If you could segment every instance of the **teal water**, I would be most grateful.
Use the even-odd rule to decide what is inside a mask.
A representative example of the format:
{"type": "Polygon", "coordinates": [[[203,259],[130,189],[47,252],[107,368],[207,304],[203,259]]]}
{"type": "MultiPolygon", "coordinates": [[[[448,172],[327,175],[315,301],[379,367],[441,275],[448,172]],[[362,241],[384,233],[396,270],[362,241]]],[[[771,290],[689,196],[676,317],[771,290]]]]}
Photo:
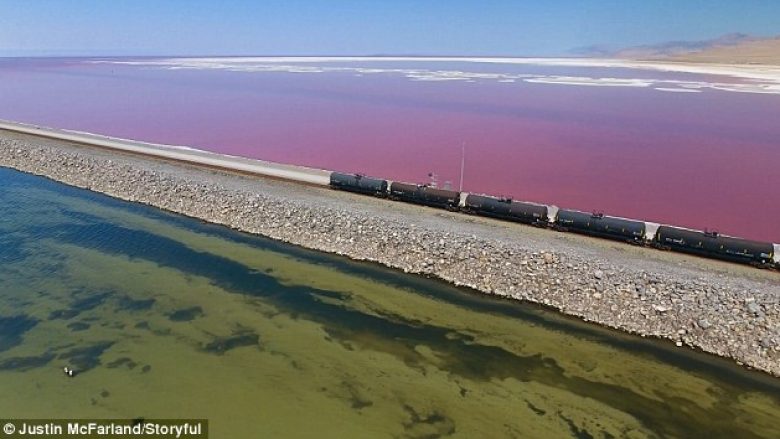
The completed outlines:
{"type": "Polygon", "coordinates": [[[780,381],[713,357],[584,324],[535,307],[485,297],[435,281],[256,237],[0,168],[0,390],[0,412],[6,417],[209,418],[212,437],[396,437],[731,438],[778,437],[780,381]],[[80,371],[72,380],[61,373],[66,364],[80,371]]]}

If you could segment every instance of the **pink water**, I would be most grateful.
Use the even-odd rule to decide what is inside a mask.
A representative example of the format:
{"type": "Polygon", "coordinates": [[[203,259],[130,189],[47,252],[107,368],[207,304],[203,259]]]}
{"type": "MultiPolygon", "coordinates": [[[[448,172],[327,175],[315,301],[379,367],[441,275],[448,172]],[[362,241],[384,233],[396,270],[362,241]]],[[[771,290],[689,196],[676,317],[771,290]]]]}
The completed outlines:
{"type": "MultiPolygon", "coordinates": [[[[496,194],[567,207],[698,228],[707,228],[745,237],[780,242],[780,96],[706,90],[699,93],[667,93],[649,88],[591,87],[482,80],[419,82],[391,73],[358,76],[349,72],[303,73],[238,72],[219,70],[168,70],[157,67],[86,63],[82,60],[0,60],[0,118],[154,142],[193,146],[218,152],[416,182],[427,182],[430,171],[458,186],[461,144],[467,143],[464,190],[496,194]]],[[[559,75],[580,74],[619,77],[660,77],[660,73],[639,71],[468,65],[456,67],[463,70],[541,72],[559,75]]],[[[709,80],[687,74],[686,79],[709,80]]]]}

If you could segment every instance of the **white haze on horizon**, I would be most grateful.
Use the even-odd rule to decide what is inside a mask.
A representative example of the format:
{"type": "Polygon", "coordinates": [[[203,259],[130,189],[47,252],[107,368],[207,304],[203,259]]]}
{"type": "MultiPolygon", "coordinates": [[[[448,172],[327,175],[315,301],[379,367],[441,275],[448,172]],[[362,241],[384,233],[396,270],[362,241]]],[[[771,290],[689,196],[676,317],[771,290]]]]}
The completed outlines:
{"type": "Polygon", "coordinates": [[[467,82],[494,81],[505,83],[523,82],[537,84],[600,87],[622,87],[645,88],[666,92],[695,93],[706,89],[733,92],[769,94],[780,94],[780,67],[748,65],[705,65],[681,63],[644,62],[620,60],[576,58],[431,58],[393,57],[229,57],[225,58],[174,58],[131,60],[105,60],[88,62],[162,68],[172,70],[220,70],[251,73],[277,73],[281,72],[306,74],[339,72],[352,73],[358,76],[377,74],[397,74],[414,81],[440,82],[461,81],[467,82]],[[741,82],[723,82],[643,78],[626,78],[500,73],[485,73],[456,70],[433,70],[425,68],[408,68],[409,62],[451,62],[562,67],[608,68],[717,76],[736,78],[741,82]],[[406,68],[380,68],[360,66],[349,67],[327,65],[335,62],[346,63],[369,62],[406,62],[406,68]]]}

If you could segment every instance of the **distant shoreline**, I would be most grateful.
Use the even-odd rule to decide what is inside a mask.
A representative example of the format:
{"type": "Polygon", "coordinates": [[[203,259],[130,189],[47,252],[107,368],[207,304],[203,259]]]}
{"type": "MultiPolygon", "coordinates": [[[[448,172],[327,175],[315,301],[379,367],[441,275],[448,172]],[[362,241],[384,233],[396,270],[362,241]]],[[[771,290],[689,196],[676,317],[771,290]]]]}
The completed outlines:
{"type": "Polygon", "coordinates": [[[605,66],[643,69],[652,68],[643,64],[661,65],[666,64],[670,66],[691,64],[682,68],[698,66],[714,66],[713,74],[731,74],[721,70],[745,67],[766,68],[780,68],[780,53],[763,56],[737,53],[721,54],[716,50],[675,55],[663,56],[618,56],[614,57],[586,56],[552,56],[548,57],[532,56],[484,55],[449,55],[445,56],[429,55],[255,55],[248,54],[216,55],[201,54],[189,55],[56,55],[49,56],[29,55],[0,55],[0,59],[68,59],[121,61],[134,60],[165,60],[169,59],[216,60],[262,60],[266,62],[293,62],[372,61],[412,61],[476,62],[510,64],[547,65],[554,66],[571,65],[569,66],[598,67],[605,66]]]}
{"type": "MultiPolygon", "coordinates": [[[[638,69],[687,73],[695,73],[728,76],[749,79],[760,79],[780,82],[780,61],[776,64],[752,64],[733,62],[705,62],[673,58],[643,59],[615,58],[557,57],[447,56],[217,56],[193,57],[186,56],[182,57],[140,57],[136,59],[159,60],[180,60],[203,61],[215,60],[237,62],[249,62],[257,59],[267,63],[290,63],[354,62],[359,61],[369,62],[406,61],[417,62],[424,61],[477,63],[571,67],[605,67],[638,69]]],[[[123,57],[119,64],[134,64],[133,57],[123,57]]]]}
{"type": "Polygon", "coordinates": [[[414,81],[474,81],[480,79],[489,79],[505,82],[521,81],[531,83],[589,86],[665,87],[672,84],[681,89],[694,92],[709,88],[723,91],[775,95],[780,94],[780,66],[739,64],[695,63],[681,61],[653,60],[637,60],[613,58],[530,58],[492,57],[389,57],[210,57],[94,59],[84,61],[88,63],[150,68],[185,70],[218,70],[244,72],[289,72],[307,74],[350,71],[359,74],[383,72],[399,73],[414,81]],[[702,75],[708,78],[717,77],[732,78],[740,81],[701,79],[656,80],[638,75],[634,78],[613,77],[608,74],[601,76],[544,75],[470,72],[463,68],[421,69],[389,69],[381,66],[373,67],[369,64],[378,62],[430,62],[471,64],[522,65],[567,68],[632,69],[636,71],[644,71],[702,75]],[[362,63],[356,66],[332,65],[328,63],[362,63]]]}

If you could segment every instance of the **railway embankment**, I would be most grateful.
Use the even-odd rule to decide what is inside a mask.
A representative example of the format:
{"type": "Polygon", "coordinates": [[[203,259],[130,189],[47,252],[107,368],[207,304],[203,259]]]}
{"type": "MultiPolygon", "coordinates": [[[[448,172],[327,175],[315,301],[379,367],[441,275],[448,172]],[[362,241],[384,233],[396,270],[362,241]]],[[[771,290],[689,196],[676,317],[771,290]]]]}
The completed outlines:
{"type": "Polygon", "coordinates": [[[0,131],[0,165],[124,199],[149,205],[316,250],[342,254],[355,259],[373,261],[408,272],[432,276],[485,293],[542,304],[580,318],[631,333],[667,339],[684,349],[691,347],[734,360],[780,377],[780,273],[766,271],[514,224],[271,179],[256,178],[37,137],[0,131]]]}

